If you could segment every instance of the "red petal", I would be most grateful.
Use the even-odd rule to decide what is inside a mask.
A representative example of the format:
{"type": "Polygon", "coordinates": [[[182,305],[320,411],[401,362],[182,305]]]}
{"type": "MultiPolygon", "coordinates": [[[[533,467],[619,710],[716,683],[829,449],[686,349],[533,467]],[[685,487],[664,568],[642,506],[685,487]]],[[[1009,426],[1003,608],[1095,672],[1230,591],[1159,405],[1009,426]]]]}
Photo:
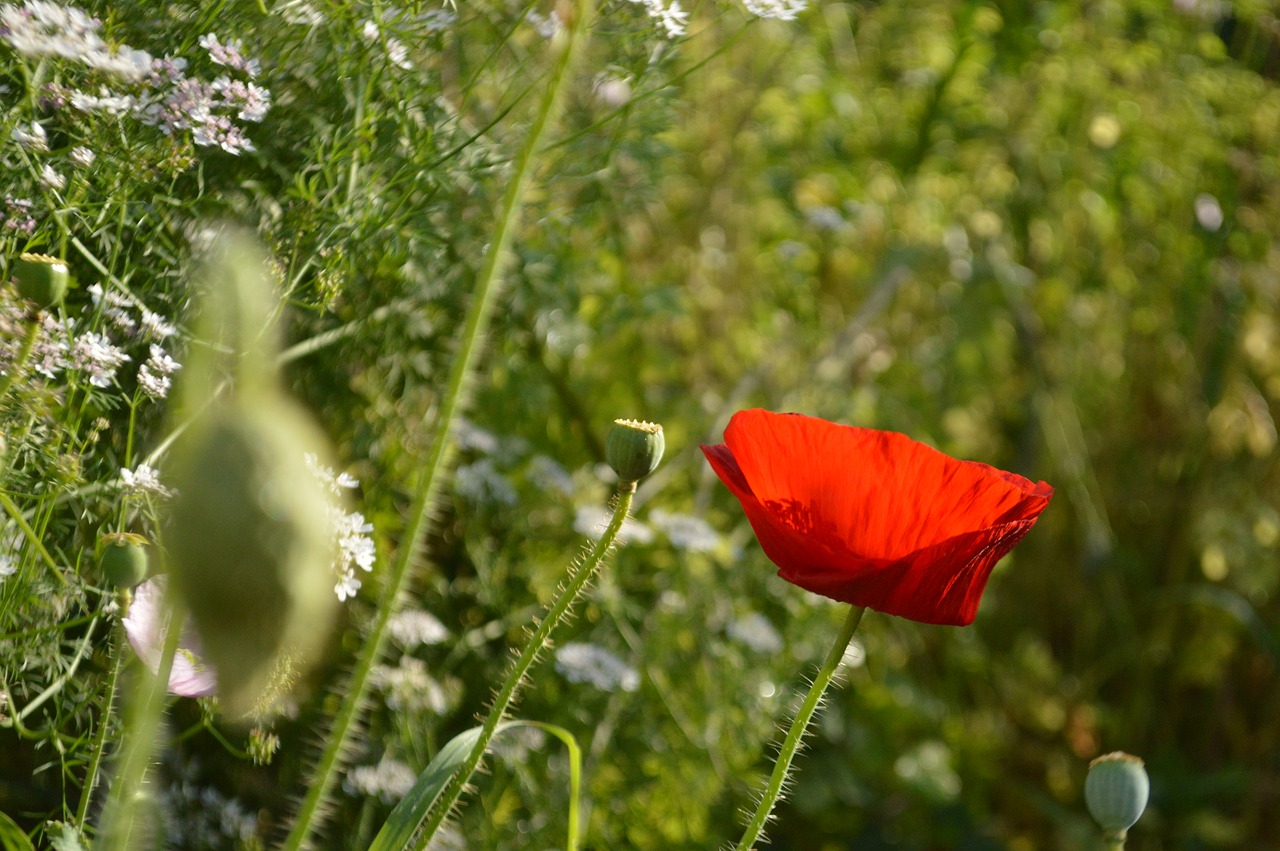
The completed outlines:
{"type": "Polygon", "coordinates": [[[702,447],[715,471],[740,501],[767,555],[779,566],[782,578],[831,598],[930,623],[970,624],[992,568],[1028,531],[1051,497],[1053,488],[976,462],[959,461],[901,434],[838,425],[815,418],[753,410],[736,413],[725,432],[726,444],[702,447]]]}

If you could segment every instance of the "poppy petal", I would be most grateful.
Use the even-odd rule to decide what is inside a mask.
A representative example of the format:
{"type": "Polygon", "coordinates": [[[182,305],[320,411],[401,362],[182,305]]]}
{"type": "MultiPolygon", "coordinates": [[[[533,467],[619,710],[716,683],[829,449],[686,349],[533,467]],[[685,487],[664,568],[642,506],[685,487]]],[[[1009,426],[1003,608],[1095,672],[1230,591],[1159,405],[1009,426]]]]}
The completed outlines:
{"type": "Polygon", "coordinates": [[[781,578],[824,596],[924,622],[963,625],[971,623],[992,568],[1029,530],[1054,493],[1052,487],[976,462],[957,460],[901,434],[839,425],[815,418],[755,410],[736,413],[725,431],[725,444],[702,447],[714,471],[739,500],[767,556],[778,565],[781,578]]]}

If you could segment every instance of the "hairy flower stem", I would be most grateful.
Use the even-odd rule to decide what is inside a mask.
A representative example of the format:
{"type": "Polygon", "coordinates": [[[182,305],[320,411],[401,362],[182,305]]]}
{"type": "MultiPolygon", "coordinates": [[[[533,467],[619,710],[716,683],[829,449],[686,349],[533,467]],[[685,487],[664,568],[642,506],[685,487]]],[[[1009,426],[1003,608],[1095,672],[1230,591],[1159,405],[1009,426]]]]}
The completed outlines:
{"type": "Polygon", "coordinates": [[[98,728],[92,755],[81,792],[81,799],[77,810],[76,827],[83,833],[107,745],[109,735],[113,730],[114,706],[120,671],[125,654],[124,647],[127,643],[123,623],[118,619],[112,634],[108,680],[99,715],[98,728]]]}
{"type": "Polygon", "coordinates": [[[22,344],[17,356],[4,375],[0,380],[0,403],[7,396],[16,376],[22,372],[33,350],[41,325],[41,319],[38,313],[32,313],[27,319],[27,328],[22,344]]]}
{"type": "Polygon", "coordinates": [[[482,726],[480,735],[467,757],[441,794],[414,846],[415,851],[424,849],[451,811],[481,761],[498,726],[535,660],[547,645],[551,635],[595,574],[610,549],[628,515],[635,490],[635,482],[620,485],[610,524],[585,559],[573,566],[558,596],[538,623],[507,675],[482,726]]]}
{"type": "Polygon", "coordinates": [[[166,609],[171,612],[165,631],[159,666],[154,677],[144,670],[138,670],[126,710],[124,728],[119,737],[123,747],[101,822],[100,836],[94,847],[103,851],[128,851],[138,846],[139,837],[150,833],[139,812],[143,782],[158,742],[171,668],[178,647],[186,612],[174,607],[172,597],[166,595],[166,609]]]}
{"type": "Polygon", "coordinates": [[[811,719],[834,676],[865,611],[863,607],[852,607],[836,639],[823,661],[814,681],[787,733],[768,784],[753,816],[735,850],[748,851],[754,847],[786,783],[792,761],[806,732],[811,719]]]}
{"type": "Polygon", "coordinates": [[[357,661],[292,827],[281,847],[285,851],[296,851],[307,846],[320,818],[321,806],[332,792],[342,760],[366,702],[371,673],[384,652],[390,619],[400,609],[414,572],[410,567],[419,563],[430,513],[442,488],[452,453],[452,433],[457,414],[466,402],[465,387],[474,366],[492,308],[503,283],[503,274],[514,230],[518,223],[535,156],[544,146],[544,135],[558,115],[562,96],[592,12],[592,0],[575,0],[573,22],[556,58],[544,95],[524,142],[515,159],[494,232],[476,282],[476,286],[436,419],[434,439],[414,489],[415,496],[395,559],[388,570],[386,586],[366,642],[357,661]]]}

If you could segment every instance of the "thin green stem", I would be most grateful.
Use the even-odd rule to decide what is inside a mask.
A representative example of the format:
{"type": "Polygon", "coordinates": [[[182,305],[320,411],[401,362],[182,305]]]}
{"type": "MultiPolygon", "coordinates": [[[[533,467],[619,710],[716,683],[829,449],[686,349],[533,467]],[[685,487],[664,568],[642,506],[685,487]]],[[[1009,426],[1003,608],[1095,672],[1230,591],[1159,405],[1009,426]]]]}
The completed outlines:
{"type": "Polygon", "coordinates": [[[480,735],[467,757],[442,793],[414,847],[416,851],[424,849],[453,808],[484,756],[492,738],[533,663],[546,646],[552,633],[597,571],[628,516],[634,493],[635,483],[619,490],[610,524],[586,558],[572,569],[559,594],[537,626],[509,671],[482,726],[480,735]]]}
{"type": "Polygon", "coordinates": [[[120,670],[124,653],[125,636],[122,622],[118,619],[112,635],[110,667],[105,691],[103,695],[92,755],[81,792],[81,798],[77,809],[76,826],[83,834],[88,813],[96,786],[109,735],[113,727],[114,707],[120,670]]]}
{"type": "Polygon", "coordinates": [[[396,557],[388,572],[385,592],[338,709],[290,833],[281,846],[284,851],[297,851],[307,845],[319,819],[321,806],[331,792],[344,754],[366,701],[371,672],[383,654],[391,616],[399,610],[414,573],[412,566],[419,563],[430,513],[443,484],[452,453],[452,434],[457,414],[466,401],[466,389],[494,303],[500,290],[512,235],[518,223],[535,155],[543,146],[543,136],[556,117],[567,80],[592,11],[592,0],[576,0],[575,18],[567,40],[555,62],[542,101],[514,165],[490,245],[477,278],[476,287],[437,416],[434,439],[415,488],[415,497],[396,557]]]}
{"type": "Polygon", "coordinates": [[[735,850],[748,851],[754,847],[786,783],[792,761],[806,732],[811,719],[834,676],[865,611],[863,607],[852,607],[835,641],[825,657],[809,691],[787,733],[768,784],[753,816],[735,850]]]}
{"type": "Polygon", "coordinates": [[[164,640],[158,669],[154,677],[141,670],[135,681],[126,712],[124,730],[120,738],[124,747],[101,822],[102,832],[94,847],[109,851],[124,851],[136,847],[136,832],[146,832],[139,824],[140,791],[158,742],[172,665],[179,643],[186,612],[174,609],[171,595],[166,594],[163,608],[171,613],[164,631],[164,640]]]}
{"type": "Polygon", "coordinates": [[[41,326],[41,322],[38,314],[33,314],[28,318],[26,333],[17,357],[0,380],[0,401],[1,403],[9,391],[17,375],[22,372],[32,351],[41,326]]]}

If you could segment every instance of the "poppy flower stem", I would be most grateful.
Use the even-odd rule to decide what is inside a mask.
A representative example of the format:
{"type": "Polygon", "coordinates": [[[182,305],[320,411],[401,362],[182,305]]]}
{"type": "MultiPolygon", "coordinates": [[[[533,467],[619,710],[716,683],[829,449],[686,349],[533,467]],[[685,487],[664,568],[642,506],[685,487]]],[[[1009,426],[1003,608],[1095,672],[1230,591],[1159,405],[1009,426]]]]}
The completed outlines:
{"type": "Polygon", "coordinates": [[[850,610],[835,641],[827,653],[801,706],[787,733],[768,784],[753,816],[735,850],[748,851],[753,848],[785,786],[792,762],[812,718],[826,690],[832,681],[849,644],[865,612],[865,608],[853,606],[850,610]]]}
{"type": "Polygon", "coordinates": [[[482,760],[497,729],[535,661],[546,648],[557,625],[571,612],[573,605],[598,571],[628,517],[636,487],[635,481],[620,484],[614,500],[612,518],[606,529],[586,556],[574,562],[556,598],[536,626],[503,682],[483,723],[479,737],[432,809],[429,819],[413,848],[422,851],[451,812],[482,760]]]}

